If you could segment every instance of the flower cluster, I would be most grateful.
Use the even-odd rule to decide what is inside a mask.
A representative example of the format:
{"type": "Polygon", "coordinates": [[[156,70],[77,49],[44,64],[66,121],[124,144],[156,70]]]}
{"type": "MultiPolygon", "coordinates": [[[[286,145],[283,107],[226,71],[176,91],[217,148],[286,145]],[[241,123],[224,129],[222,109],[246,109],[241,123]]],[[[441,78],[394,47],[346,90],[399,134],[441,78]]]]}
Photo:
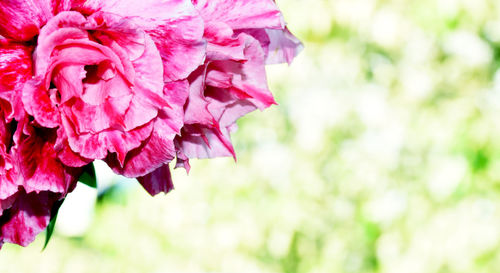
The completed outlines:
{"type": "Polygon", "coordinates": [[[176,166],[189,169],[189,159],[234,156],[230,135],[238,118],[255,109],[263,109],[275,103],[266,83],[265,64],[291,62],[303,45],[288,31],[274,0],[45,0],[10,0],[0,2],[0,244],[6,242],[27,246],[46,227],[59,203],[75,186],[84,169],[95,160],[103,160],[118,174],[137,179],[151,195],[172,190],[169,163],[176,158],[176,166]]]}

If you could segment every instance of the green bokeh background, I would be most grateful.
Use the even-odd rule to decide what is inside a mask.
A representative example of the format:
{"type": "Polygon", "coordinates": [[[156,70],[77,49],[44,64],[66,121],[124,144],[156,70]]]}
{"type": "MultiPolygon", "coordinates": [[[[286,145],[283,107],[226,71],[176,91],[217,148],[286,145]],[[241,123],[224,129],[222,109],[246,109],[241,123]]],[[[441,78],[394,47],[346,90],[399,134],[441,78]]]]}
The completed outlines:
{"type": "Polygon", "coordinates": [[[239,130],[232,136],[239,162],[227,159],[193,161],[189,176],[181,169],[173,172],[176,191],[153,198],[130,181],[103,194],[96,202],[88,231],[78,236],[66,236],[57,230],[47,249],[41,253],[44,238],[43,233],[27,248],[6,244],[0,253],[0,272],[286,272],[378,272],[397,273],[498,272],[500,265],[500,30],[500,2],[492,0],[279,0],[290,29],[305,43],[305,49],[291,66],[281,65],[268,67],[270,86],[279,104],[263,112],[255,112],[239,120],[239,130]]]}

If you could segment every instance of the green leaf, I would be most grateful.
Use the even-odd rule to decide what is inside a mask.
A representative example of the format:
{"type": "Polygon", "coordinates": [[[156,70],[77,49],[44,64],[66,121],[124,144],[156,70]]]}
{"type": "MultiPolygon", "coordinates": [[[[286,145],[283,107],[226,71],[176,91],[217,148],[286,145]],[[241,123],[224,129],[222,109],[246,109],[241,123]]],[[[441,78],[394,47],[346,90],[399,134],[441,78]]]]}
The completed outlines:
{"type": "Polygon", "coordinates": [[[51,218],[49,223],[46,229],[46,236],[44,245],[42,249],[42,252],[46,248],[54,231],[58,213],[60,207],[64,201],[64,197],[63,199],[59,200],[53,205],[51,213],[51,218]]]}
{"type": "Polygon", "coordinates": [[[80,182],[85,184],[90,187],[95,188],[97,188],[97,183],[95,171],[93,163],[90,163],[84,167],[84,170],[79,179],[80,182]]]}

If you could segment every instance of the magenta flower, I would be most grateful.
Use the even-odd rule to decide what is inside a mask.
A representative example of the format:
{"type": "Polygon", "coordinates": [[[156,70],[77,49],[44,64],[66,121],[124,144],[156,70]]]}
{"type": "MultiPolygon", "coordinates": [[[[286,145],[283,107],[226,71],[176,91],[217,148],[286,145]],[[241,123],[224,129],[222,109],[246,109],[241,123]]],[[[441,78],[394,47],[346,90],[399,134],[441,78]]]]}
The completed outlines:
{"type": "Polygon", "coordinates": [[[303,45],[287,30],[280,12],[272,0],[106,0],[35,1],[9,0],[0,2],[0,245],[5,242],[27,245],[47,226],[57,201],[63,198],[74,188],[83,168],[97,159],[104,160],[116,173],[137,179],[151,195],[173,189],[169,163],[177,156],[177,165],[189,169],[189,159],[236,155],[229,138],[238,118],[253,110],[266,108],[276,103],[267,86],[264,64],[291,62],[303,45]]]}

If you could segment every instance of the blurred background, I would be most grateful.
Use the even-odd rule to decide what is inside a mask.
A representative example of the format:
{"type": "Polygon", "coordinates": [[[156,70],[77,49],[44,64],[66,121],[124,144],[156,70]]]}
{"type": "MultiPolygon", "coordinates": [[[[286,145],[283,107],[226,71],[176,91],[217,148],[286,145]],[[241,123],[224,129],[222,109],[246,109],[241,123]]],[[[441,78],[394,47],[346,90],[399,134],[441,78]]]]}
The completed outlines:
{"type": "Polygon", "coordinates": [[[99,192],[82,185],[68,197],[60,213],[55,233],[46,250],[42,252],[44,234],[27,248],[5,244],[0,254],[0,272],[286,272],[377,272],[398,273],[497,272],[500,267],[500,69],[500,2],[492,0],[278,0],[291,29],[305,44],[305,49],[291,66],[281,65],[268,67],[270,85],[280,105],[251,114],[239,121],[239,130],[233,137],[238,159],[236,164],[230,158],[193,161],[190,175],[182,169],[173,172],[176,189],[171,193],[152,198],[134,182],[115,177],[101,163],[97,164],[99,192]]]}

